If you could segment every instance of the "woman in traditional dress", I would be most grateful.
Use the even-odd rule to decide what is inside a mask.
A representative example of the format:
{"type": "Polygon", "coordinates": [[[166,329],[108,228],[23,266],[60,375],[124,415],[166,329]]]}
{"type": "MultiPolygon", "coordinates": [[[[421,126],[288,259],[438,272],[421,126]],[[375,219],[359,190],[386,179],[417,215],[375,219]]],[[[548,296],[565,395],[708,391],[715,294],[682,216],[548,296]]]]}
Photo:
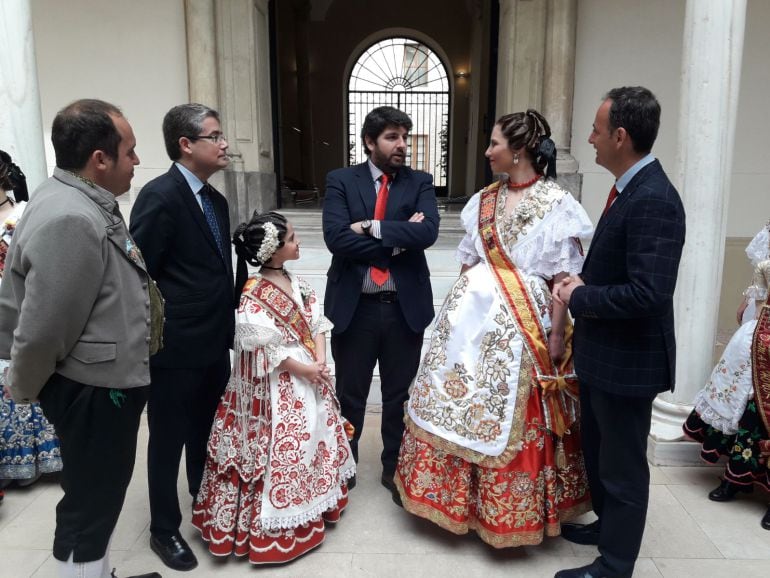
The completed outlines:
{"type": "Polygon", "coordinates": [[[421,364],[407,404],[406,426],[399,457],[396,482],[405,509],[459,535],[474,529],[484,541],[495,547],[533,545],[560,533],[560,523],[591,509],[578,429],[578,391],[572,367],[569,323],[566,308],[551,301],[549,284],[581,270],[583,259],[579,238],[590,235],[593,228],[584,210],[555,180],[555,149],[546,120],[535,110],[500,117],[494,127],[486,154],[493,172],[504,177],[471,197],[460,217],[466,233],[456,253],[462,265],[460,277],[452,287],[437,318],[428,350],[421,364]]]}
{"type": "MultiPolygon", "coordinates": [[[[737,321],[738,325],[755,320],[757,315],[756,304],[758,299],[761,303],[766,297],[766,291],[761,285],[757,286],[752,282],[743,293],[743,299],[737,311],[737,321]]],[[[770,258],[770,222],[768,222],[752,239],[746,248],[745,252],[751,264],[752,268],[756,268],[759,263],[770,258]]]]}
{"type": "MultiPolygon", "coordinates": [[[[3,387],[8,366],[8,360],[0,360],[0,501],[3,496],[3,489],[15,481],[20,486],[26,486],[35,482],[42,474],[60,471],[62,467],[58,440],[53,427],[44,416],[38,403],[17,404],[6,394],[3,387]]],[[[0,150],[0,283],[2,279],[8,249],[17,223],[22,214],[28,198],[25,176],[7,153],[0,150]]]]}
{"type": "Polygon", "coordinates": [[[321,313],[315,293],[308,283],[285,269],[284,262],[299,259],[299,242],[290,223],[281,215],[271,211],[237,227],[233,239],[238,259],[236,286],[243,288],[237,314],[234,371],[218,408],[208,445],[208,454],[202,484],[193,509],[193,521],[214,555],[248,555],[251,564],[285,563],[322,544],[325,536],[325,523],[336,523],[347,502],[347,482],[355,473],[355,467],[326,360],[325,334],[333,326],[321,313]],[[247,263],[261,268],[259,273],[247,278],[247,263]]]}
{"type": "MultiPolygon", "coordinates": [[[[720,502],[731,501],[740,492],[751,492],[754,486],[770,491],[770,397],[770,306],[768,302],[768,286],[770,282],[770,260],[763,260],[756,265],[752,284],[743,294],[753,302],[737,315],[745,321],[732,336],[705,386],[695,397],[694,408],[683,426],[684,433],[701,444],[701,458],[710,463],[717,463],[722,456],[727,458],[720,485],[708,494],[710,500],[720,502]],[[747,311],[756,312],[752,318],[747,319],[747,311]]],[[[753,261],[753,255],[767,254],[769,236],[764,234],[765,248],[757,246],[752,254],[750,243],[747,253],[753,261]]],[[[761,521],[761,526],[770,531],[770,505],[761,521]]]]}

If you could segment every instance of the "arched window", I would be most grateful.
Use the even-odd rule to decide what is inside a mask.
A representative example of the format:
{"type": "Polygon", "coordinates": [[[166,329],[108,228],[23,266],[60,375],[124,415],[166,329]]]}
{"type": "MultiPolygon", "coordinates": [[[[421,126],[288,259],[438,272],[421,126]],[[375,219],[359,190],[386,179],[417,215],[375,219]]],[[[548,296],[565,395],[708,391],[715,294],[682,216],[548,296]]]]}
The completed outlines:
{"type": "Polygon", "coordinates": [[[380,41],[366,49],[353,66],[348,84],[349,161],[351,165],[362,162],[367,158],[360,137],[360,131],[366,114],[375,107],[386,105],[396,107],[409,115],[413,123],[409,138],[407,157],[407,165],[433,174],[435,185],[445,190],[436,192],[445,194],[449,163],[449,83],[445,66],[434,52],[419,41],[403,37],[394,37],[380,41]]]}

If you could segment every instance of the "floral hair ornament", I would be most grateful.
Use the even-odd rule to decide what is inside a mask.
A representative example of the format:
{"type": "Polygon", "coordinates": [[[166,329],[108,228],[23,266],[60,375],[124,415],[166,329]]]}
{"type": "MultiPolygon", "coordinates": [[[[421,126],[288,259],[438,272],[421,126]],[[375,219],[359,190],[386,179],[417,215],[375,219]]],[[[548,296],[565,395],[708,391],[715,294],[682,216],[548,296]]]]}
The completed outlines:
{"type": "Polygon", "coordinates": [[[260,247],[257,253],[257,259],[263,264],[268,262],[279,247],[279,233],[277,227],[271,222],[266,222],[263,226],[265,236],[260,245],[260,247]]]}

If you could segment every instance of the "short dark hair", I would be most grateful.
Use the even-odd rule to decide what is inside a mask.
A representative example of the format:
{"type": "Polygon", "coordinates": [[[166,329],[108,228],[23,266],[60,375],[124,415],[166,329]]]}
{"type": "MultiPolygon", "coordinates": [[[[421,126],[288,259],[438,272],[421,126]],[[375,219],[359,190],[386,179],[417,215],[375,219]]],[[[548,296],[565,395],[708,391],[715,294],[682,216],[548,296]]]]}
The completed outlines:
{"type": "Polygon", "coordinates": [[[94,151],[101,150],[111,159],[117,159],[121,136],[117,130],[112,117],[123,117],[122,112],[115,105],[96,99],[81,99],[70,104],[58,112],[53,122],[51,139],[55,153],[57,167],[67,170],[78,170],[83,169],[94,151]]]}
{"type": "Polygon", "coordinates": [[[166,151],[172,162],[180,159],[182,155],[179,143],[181,137],[194,137],[199,135],[202,129],[202,125],[206,118],[212,117],[219,121],[219,115],[217,111],[207,106],[196,103],[189,103],[176,106],[169,110],[164,118],[162,127],[166,151]]]}
{"type": "Polygon", "coordinates": [[[661,107],[653,93],[649,89],[639,86],[614,88],[605,95],[604,100],[610,100],[611,104],[609,112],[609,125],[611,132],[623,127],[630,137],[634,151],[640,154],[646,154],[650,152],[657,137],[660,124],[661,107]]]}
{"type": "Polygon", "coordinates": [[[369,112],[365,118],[361,131],[361,137],[365,154],[370,156],[370,152],[367,146],[366,137],[369,137],[372,141],[376,141],[379,136],[390,126],[405,128],[407,132],[411,130],[412,126],[412,122],[409,116],[401,110],[388,106],[382,106],[376,108],[369,112]]]}

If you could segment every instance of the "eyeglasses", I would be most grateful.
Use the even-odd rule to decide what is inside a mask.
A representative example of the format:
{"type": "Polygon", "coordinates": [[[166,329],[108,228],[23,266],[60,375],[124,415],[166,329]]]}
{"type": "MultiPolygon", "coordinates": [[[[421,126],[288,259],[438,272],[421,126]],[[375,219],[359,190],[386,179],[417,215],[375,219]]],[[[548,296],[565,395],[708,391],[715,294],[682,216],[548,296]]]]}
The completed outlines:
{"type": "Polygon", "coordinates": [[[190,136],[189,135],[188,139],[193,141],[202,140],[208,140],[215,144],[220,144],[227,141],[227,139],[225,135],[221,133],[216,133],[208,135],[190,136]]]}

